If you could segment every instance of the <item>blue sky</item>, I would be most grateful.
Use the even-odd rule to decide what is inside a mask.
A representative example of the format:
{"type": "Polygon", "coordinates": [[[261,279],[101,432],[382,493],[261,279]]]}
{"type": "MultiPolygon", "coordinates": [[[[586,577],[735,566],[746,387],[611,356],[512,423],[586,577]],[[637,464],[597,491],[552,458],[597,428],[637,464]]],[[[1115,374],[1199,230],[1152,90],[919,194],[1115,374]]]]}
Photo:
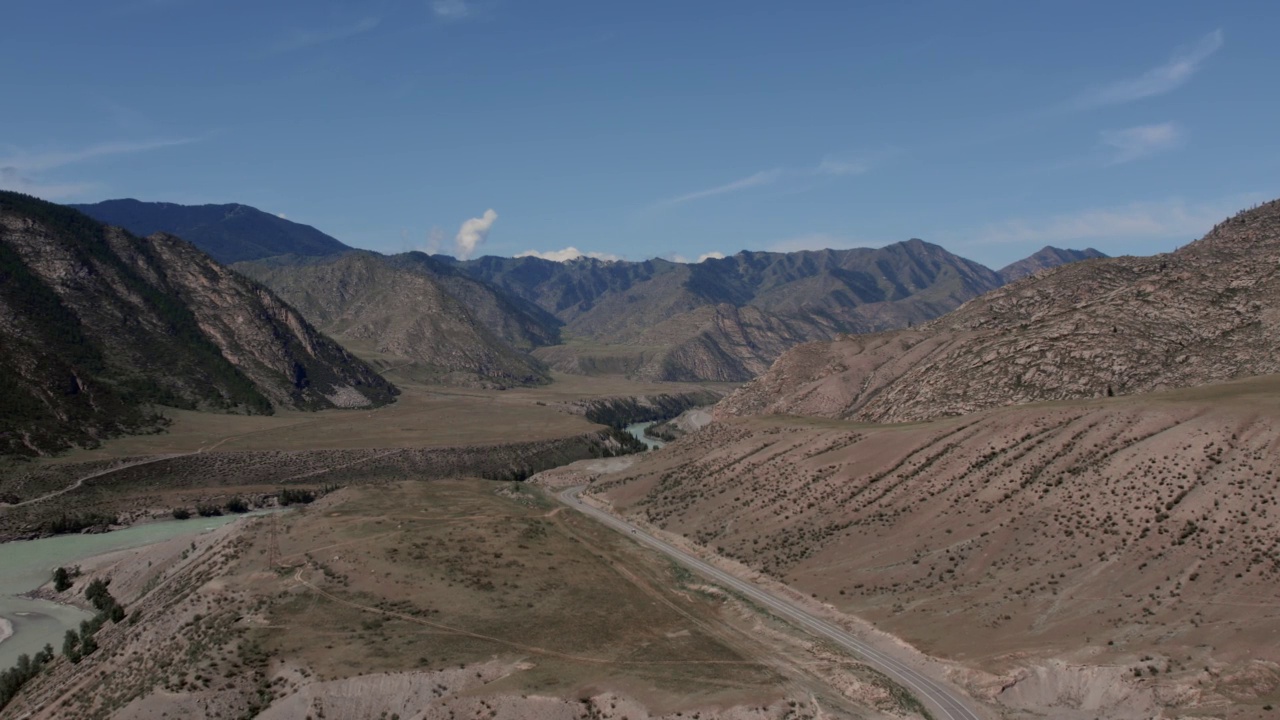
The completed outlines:
{"type": "Polygon", "coordinates": [[[453,254],[547,253],[567,249],[635,259],[658,256],[686,258],[755,249],[875,246],[916,236],[996,267],[1045,246],[1095,247],[1110,254],[1152,254],[1183,245],[1240,208],[1280,195],[1280,52],[1274,38],[1280,2],[896,1],[831,2],[524,0],[264,0],[50,0],[11,3],[0,26],[0,186],[67,203],[125,197],[186,203],[241,202],[315,226],[350,244],[386,252],[430,248],[453,254]]]}

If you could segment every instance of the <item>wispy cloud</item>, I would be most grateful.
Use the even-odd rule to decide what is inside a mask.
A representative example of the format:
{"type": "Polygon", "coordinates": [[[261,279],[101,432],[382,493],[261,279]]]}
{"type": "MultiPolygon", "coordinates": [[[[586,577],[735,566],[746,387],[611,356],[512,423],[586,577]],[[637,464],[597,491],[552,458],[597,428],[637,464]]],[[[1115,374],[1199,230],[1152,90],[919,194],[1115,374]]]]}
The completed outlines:
{"type": "Polygon", "coordinates": [[[183,145],[196,142],[197,138],[180,138],[176,139],[155,139],[139,141],[121,141],[102,143],[74,150],[39,151],[35,152],[10,148],[7,155],[0,157],[0,188],[25,193],[47,199],[60,199],[83,195],[97,186],[89,182],[48,180],[40,176],[46,172],[110,156],[125,155],[183,145]]]}
{"type": "Polygon", "coordinates": [[[81,196],[93,190],[95,186],[90,183],[72,183],[42,182],[37,179],[22,174],[14,167],[0,166],[0,190],[14,191],[42,198],[48,200],[56,200],[81,196]]]}
{"type": "Polygon", "coordinates": [[[835,177],[855,175],[865,173],[870,166],[862,162],[825,159],[816,165],[808,168],[788,168],[780,167],[759,171],[747,176],[713,187],[688,193],[658,202],[655,207],[670,207],[708,198],[771,185],[781,182],[824,177],[835,177]]]}
{"type": "Polygon", "coordinates": [[[584,252],[572,246],[557,250],[545,251],[527,250],[516,255],[516,257],[534,257],[557,262],[565,262],[584,257],[607,261],[616,261],[624,259],[619,255],[597,252],[584,252]]]}
{"type": "Polygon", "coordinates": [[[1110,156],[1107,161],[1108,166],[1122,164],[1178,147],[1183,142],[1184,134],[1180,127],[1171,121],[1163,123],[1141,126],[1118,130],[1105,130],[1100,133],[1101,143],[1110,156]]]}
{"type": "Polygon", "coordinates": [[[767,249],[776,252],[793,252],[807,250],[816,250],[846,248],[853,247],[859,243],[855,240],[827,233],[811,233],[785,238],[770,244],[767,249]]]}
{"type": "Polygon", "coordinates": [[[444,20],[460,20],[469,17],[473,12],[473,8],[464,0],[433,0],[430,4],[432,13],[438,18],[444,20]]]}
{"type": "Polygon", "coordinates": [[[1210,33],[1191,45],[1179,49],[1166,63],[1151,69],[1139,76],[1116,81],[1090,90],[1077,97],[1073,103],[1078,109],[1125,103],[1170,92],[1187,82],[1207,59],[1223,46],[1224,38],[1223,30],[1219,29],[1210,33]]]}
{"type": "Polygon", "coordinates": [[[1177,198],[1151,202],[1139,202],[1121,206],[1088,209],[1036,219],[1013,219],[982,227],[965,246],[1023,243],[1033,246],[1048,244],[1068,244],[1103,240],[1120,241],[1147,240],[1191,240],[1205,233],[1217,223],[1257,200],[1261,195],[1252,193],[1198,203],[1189,203],[1177,198]]]}
{"type": "Polygon", "coordinates": [[[286,53],[345,39],[370,32],[377,28],[381,23],[381,18],[370,15],[351,24],[335,27],[319,29],[295,29],[285,38],[272,46],[271,51],[275,53],[286,53]]]}
{"type": "Polygon", "coordinates": [[[76,150],[66,150],[34,152],[19,150],[11,150],[8,156],[0,160],[0,167],[7,167],[26,172],[37,172],[88,161],[96,158],[115,155],[122,155],[188,144],[196,142],[197,138],[180,138],[178,139],[155,139],[139,141],[119,141],[96,144],[76,150]]]}

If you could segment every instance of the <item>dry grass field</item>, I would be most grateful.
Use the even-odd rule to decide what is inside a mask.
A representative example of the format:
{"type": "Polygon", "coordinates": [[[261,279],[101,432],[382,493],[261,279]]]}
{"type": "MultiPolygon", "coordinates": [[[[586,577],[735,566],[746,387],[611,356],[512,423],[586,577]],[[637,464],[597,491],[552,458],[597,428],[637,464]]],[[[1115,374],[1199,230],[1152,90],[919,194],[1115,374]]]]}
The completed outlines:
{"type": "Polygon", "coordinates": [[[395,403],[375,410],[333,410],[317,412],[282,411],[272,416],[247,416],[172,410],[164,411],[173,421],[167,433],[114,439],[93,450],[77,450],[36,464],[84,462],[112,458],[189,452],[420,447],[434,447],[554,439],[581,434],[599,428],[579,415],[564,410],[567,402],[600,397],[651,395],[696,391],[705,387],[730,388],[708,384],[657,383],[557,374],[551,385],[503,390],[469,389],[419,384],[396,376],[394,370],[386,373],[403,391],[395,403]]]}
{"type": "Polygon", "coordinates": [[[61,660],[0,717],[65,718],[362,718],[713,718],[910,717],[910,700],[875,672],[802,638],[612,531],[556,504],[531,485],[470,480],[379,484],[345,489],[296,512],[248,521],[190,543],[126,553],[89,565],[91,577],[114,577],[119,597],[141,616],[136,625],[108,626],[100,632],[101,649],[76,665],[61,660]]]}

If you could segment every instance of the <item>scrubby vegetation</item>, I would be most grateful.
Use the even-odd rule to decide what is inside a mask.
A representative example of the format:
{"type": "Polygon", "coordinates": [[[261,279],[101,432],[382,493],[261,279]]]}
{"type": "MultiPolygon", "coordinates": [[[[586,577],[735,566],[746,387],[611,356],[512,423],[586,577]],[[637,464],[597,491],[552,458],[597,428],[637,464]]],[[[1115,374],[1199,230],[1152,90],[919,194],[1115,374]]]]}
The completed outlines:
{"type": "Polygon", "coordinates": [[[20,690],[22,686],[35,677],[55,658],[52,646],[46,645],[44,649],[31,657],[26,654],[20,655],[16,664],[10,669],[0,673],[0,711],[4,708],[20,690]]]}
{"type": "Polygon", "coordinates": [[[620,429],[634,423],[665,420],[672,418],[691,408],[713,404],[721,398],[708,390],[678,394],[667,394],[639,397],[626,397],[604,398],[587,402],[585,416],[593,422],[620,429]]]}
{"type": "Polygon", "coordinates": [[[64,636],[63,653],[72,663],[78,663],[86,656],[90,655],[99,648],[94,636],[109,619],[113,623],[119,623],[126,618],[125,608],[115,600],[108,589],[111,580],[98,578],[92,581],[85,589],[85,596],[98,612],[92,619],[81,622],[80,631],[68,630],[64,636]]]}

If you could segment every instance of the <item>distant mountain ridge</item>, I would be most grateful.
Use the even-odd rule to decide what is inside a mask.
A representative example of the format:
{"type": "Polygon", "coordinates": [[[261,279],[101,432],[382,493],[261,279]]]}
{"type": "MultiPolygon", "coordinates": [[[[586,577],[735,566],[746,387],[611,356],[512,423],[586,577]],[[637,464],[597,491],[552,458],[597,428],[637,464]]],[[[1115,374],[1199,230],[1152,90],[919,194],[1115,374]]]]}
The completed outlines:
{"type": "Polygon", "coordinates": [[[163,424],[150,408],[155,405],[229,412],[270,413],[275,408],[313,409],[380,405],[391,401],[397,390],[362,361],[319,332],[270,290],[225,268],[189,244],[166,233],[140,239],[120,229],[104,225],[74,210],[16,193],[0,192],[0,398],[0,454],[43,454],[121,434],[150,431],[163,424]]]}
{"type": "MultiPolygon", "coordinates": [[[[744,251],[730,257],[686,265],[658,259],[641,262],[611,262],[585,258],[563,263],[532,257],[513,258],[485,257],[465,262],[442,256],[435,258],[541,307],[563,322],[567,344],[539,349],[535,354],[557,370],[586,373],[619,373],[651,379],[745,381],[761,373],[785,350],[803,342],[832,339],[843,333],[872,332],[927,322],[1004,283],[1000,274],[918,238],[881,247],[784,253],[744,251]]],[[[1047,249],[1037,263],[1068,262],[1076,252],[1047,249]]]]}
{"type": "Polygon", "coordinates": [[[302,256],[326,256],[349,252],[352,248],[310,226],[296,223],[246,205],[234,204],[184,205],[160,202],[144,202],[132,199],[119,199],[90,204],[68,205],[101,222],[123,228],[140,238],[159,232],[166,232],[181,237],[224,264],[290,254],[302,256]]]}
{"type": "Polygon", "coordinates": [[[883,247],[784,253],[748,251],[691,265],[655,259],[638,262],[579,259],[561,263],[534,257],[509,258],[488,256],[463,262],[444,255],[364,253],[359,261],[343,259],[355,251],[323,233],[241,205],[191,207],[120,199],[77,208],[140,233],[161,230],[177,234],[275,289],[325,329],[377,361],[397,365],[410,361],[422,379],[452,383],[509,385],[545,381],[547,369],[584,374],[617,374],[652,380],[743,382],[763,373],[781,353],[800,343],[923,324],[1016,277],[1102,253],[1048,248],[997,272],[916,238],[883,247]],[[392,286],[415,288],[415,302],[392,286]]]}
{"type": "Polygon", "coordinates": [[[780,358],[771,369],[717,406],[719,416],[779,413],[849,418],[878,422],[911,421],[947,415],[961,415],[985,408],[1047,400],[1103,397],[1199,385],[1280,372],[1280,201],[1273,201],[1226,219],[1201,239],[1173,253],[1154,256],[1095,259],[1061,266],[983,295],[950,314],[916,329],[857,336],[797,347],[780,358]]]}
{"type": "Polygon", "coordinates": [[[1088,248],[1082,251],[1078,250],[1064,250],[1050,246],[1046,246],[1034,254],[1003,268],[997,272],[1005,284],[1011,283],[1044,270],[1079,261],[1107,257],[1102,253],[1092,248],[1088,248]]]}

